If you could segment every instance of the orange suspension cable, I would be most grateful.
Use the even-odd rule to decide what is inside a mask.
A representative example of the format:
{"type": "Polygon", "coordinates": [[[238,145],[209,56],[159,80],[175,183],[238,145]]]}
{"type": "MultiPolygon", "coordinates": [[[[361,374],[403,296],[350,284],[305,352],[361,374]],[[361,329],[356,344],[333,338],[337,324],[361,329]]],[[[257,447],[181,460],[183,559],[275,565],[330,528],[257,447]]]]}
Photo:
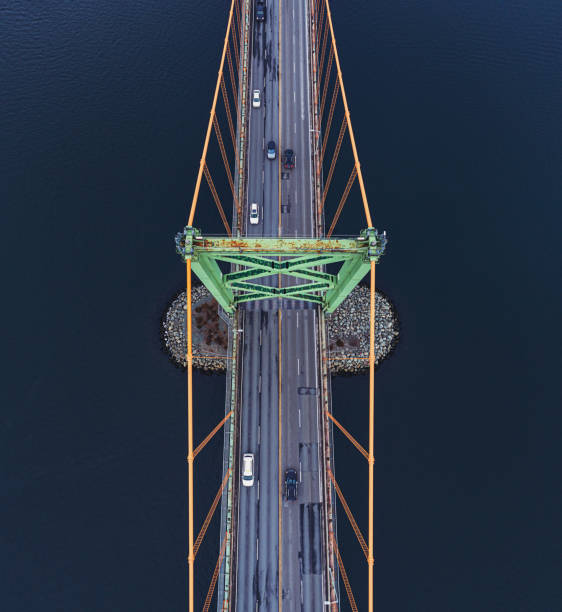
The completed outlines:
{"type": "Polygon", "coordinates": [[[361,532],[342,493],[340,488],[336,481],[334,476],[330,469],[327,469],[328,475],[336,490],[339,499],[350,522],[362,549],[366,559],[368,558],[368,550],[367,545],[361,532]]]}
{"type": "Polygon", "coordinates": [[[229,537],[229,531],[227,530],[223,539],[218,559],[215,568],[208,591],[203,608],[203,612],[208,612],[209,610],[214,591],[224,556],[227,540],[229,537]]]}
{"type": "Polygon", "coordinates": [[[227,232],[228,236],[231,236],[231,231],[219,198],[215,187],[211,177],[210,173],[206,164],[205,163],[204,170],[205,176],[215,202],[224,225],[227,232]]]}
{"type": "Polygon", "coordinates": [[[225,486],[227,482],[230,475],[231,470],[232,469],[228,468],[227,472],[215,497],[208,512],[198,535],[195,542],[194,547],[194,556],[196,557],[201,544],[217,506],[225,486]]]}
{"type": "Polygon", "coordinates": [[[326,411],[327,415],[330,419],[340,430],[365,458],[368,459],[368,453],[364,448],[333,416],[330,412],[326,411]]]}
{"type": "Polygon", "coordinates": [[[346,121],[344,116],[342,122],[338,138],[332,159],[327,179],[324,188],[322,195],[322,200],[320,208],[320,214],[324,207],[325,202],[329,187],[331,183],[336,162],[338,158],[341,146],[347,125],[346,121]]]}
{"type": "Polygon", "coordinates": [[[204,439],[196,448],[193,453],[194,459],[199,453],[231,416],[234,413],[232,409],[204,439]]]}
{"type": "Polygon", "coordinates": [[[326,74],[324,76],[325,79],[322,93],[320,111],[320,123],[321,123],[327,92],[330,76],[331,68],[333,60],[333,49],[331,46],[329,56],[328,65],[326,70],[326,74]]]}
{"type": "Polygon", "coordinates": [[[348,578],[343,564],[338,546],[333,533],[331,535],[334,548],[336,552],[338,561],[338,565],[345,587],[348,598],[353,612],[358,612],[358,610],[348,578]]]}
{"type": "Polygon", "coordinates": [[[326,27],[324,31],[324,34],[322,42],[322,47],[319,68],[319,75],[318,79],[320,83],[322,75],[323,70],[325,54],[328,34],[328,28],[326,27]]]}
{"type": "Polygon", "coordinates": [[[187,370],[187,400],[188,407],[187,422],[188,452],[187,456],[188,468],[188,599],[188,608],[189,612],[194,612],[194,562],[193,543],[194,523],[193,519],[194,497],[193,450],[193,393],[192,374],[193,370],[192,345],[192,312],[191,273],[191,259],[186,259],[186,307],[187,329],[187,352],[186,356],[187,370]]]}
{"type": "Polygon", "coordinates": [[[232,191],[234,202],[239,214],[241,214],[241,209],[238,203],[236,193],[234,187],[233,180],[225,149],[217,118],[215,115],[213,122],[215,131],[221,154],[227,175],[228,180],[232,191]]]}
{"type": "Polygon", "coordinates": [[[235,0],[232,0],[229,15],[227,27],[216,85],[208,124],[198,173],[193,197],[187,225],[192,227],[195,212],[197,204],[204,167],[206,163],[206,158],[211,131],[212,125],[212,119],[215,113],[219,87],[222,80],[224,63],[226,53],[226,49],[228,44],[233,14],[233,8],[235,0]]]}
{"type": "Polygon", "coordinates": [[[374,606],[374,586],[373,582],[374,566],[373,540],[374,536],[374,428],[374,385],[375,363],[375,304],[376,300],[375,289],[375,261],[371,259],[370,282],[370,338],[369,361],[369,470],[368,501],[369,513],[368,536],[368,592],[369,612],[373,612],[374,606]]]}
{"type": "Polygon", "coordinates": [[[369,206],[365,189],[357,151],[354,135],[351,123],[350,114],[346,96],[336,43],[335,38],[331,14],[328,0],[325,0],[328,20],[331,33],[332,43],[337,70],[338,77],[342,94],[342,98],[345,110],[345,114],[348,122],[348,130],[352,146],[353,153],[355,161],[364,208],[368,227],[373,227],[369,206]]]}
{"type": "MultiPolygon", "coordinates": [[[[320,7],[319,16],[319,26],[322,26],[324,21],[325,13],[326,6],[324,2],[322,2],[320,7]]],[[[320,27],[318,33],[320,36],[321,32],[321,28],[320,27]]]]}
{"type": "Polygon", "coordinates": [[[354,166],[343,194],[334,217],[327,236],[328,238],[331,237],[333,231],[349,194],[350,190],[357,175],[357,166],[354,166]]]}
{"type": "Polygon", "coordinates": [[[324,130],[323,139],[323,144],[320,157],[320,163],[322,164],[327,145],[332,121],[339,88],[339,82],[335,82],[334,89],[330,106],[328,118],[326,126],[324,130]]]}
{"type": "Polygon", "coordinates": [[[230,79],[232,87],[233,92],[234,106],[237,113],[238,111],[237,88],[235,79],[234,74],[231,55],[229,46],[227,48],[227,58],[228,62],[230,79]]]}
{"type": "Polygon", "coordinates": [[[238,28],[234,27],[230,29],[232,34],[234,52],[236,61],[237,71],[239,67],[239,49],[236,31],[237,29],[238,28]]]}
{"type": "Polygon", "coordinates": [[[241,26],[240,9],[238,5],[238,1],[236,0],[235,0],[234,5],[235,23],[233,29],[236,29],[239,33],[241,26]]]}
{"type": "Polygon", "coordinates": [[[236,145],[236,138],[235,133],[228,97],[224,80],[224,76],[221,80],[220,85],[224,103],[231,136],[236,159],[238,164],[238,153],[236,145]]]}

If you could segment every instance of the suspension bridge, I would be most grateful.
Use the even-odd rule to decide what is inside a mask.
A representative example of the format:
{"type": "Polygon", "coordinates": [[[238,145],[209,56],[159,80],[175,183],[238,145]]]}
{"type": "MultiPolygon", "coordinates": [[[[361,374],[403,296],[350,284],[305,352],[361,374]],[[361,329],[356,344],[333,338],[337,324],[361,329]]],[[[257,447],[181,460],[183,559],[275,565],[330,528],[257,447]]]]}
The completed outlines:
{"type": "Polygon", "coordinates": [[[352,610],[358,610],[351,582],[367,581],[367,600],[360,605],[372,612],[374,605],[373,493],[374,473],[375,268],[386,247],[386,234],[377,232],[373,224],[350,115],[329,0],[232,0],[204,142],[186,227],[176,236],[176,248],[186,266],[187,302],[188,540],[188,609],[250,610],[338,611],[346,599],[352,610]],[[369,403],[364,408],[369,447],[364,448],[336,417],[339,406],[332,406],[325,319],[366,275],[370,280],[370,353],[360,356],[369,363],[369,403]],[[194,273],[214,295],[230,328],[224,417],[198,445],[194,446],[193,417],[194,409],[191,287],[194,273]],[[366,486],[369,524],[359,527],[344,496],[350,479],[341,487],[334,466],[333,432],[344,434],[368,463],[368,482],[353,482],[353,486],[366,486]],[[224,434],[222,479],[202,525],[194,525],[194,505],[199,503],[194,470],[208,441],[221,430],[224,434]],[[197,579],[209,581],[206,599],[196,601],[197,553],[220,505],[220,543],[214,573],[197,579]],[[339,503],[357,538],[358,553],[365,556],[365,574],[348,577],[338,545],[336,513],[339,503]],[[195,220],[198,206],[215,206],[225,230],[223,235],[207,235],[195,220]],[[365,217],[354,236],[335,236],[334,231],[346,204],[365,217]]]}

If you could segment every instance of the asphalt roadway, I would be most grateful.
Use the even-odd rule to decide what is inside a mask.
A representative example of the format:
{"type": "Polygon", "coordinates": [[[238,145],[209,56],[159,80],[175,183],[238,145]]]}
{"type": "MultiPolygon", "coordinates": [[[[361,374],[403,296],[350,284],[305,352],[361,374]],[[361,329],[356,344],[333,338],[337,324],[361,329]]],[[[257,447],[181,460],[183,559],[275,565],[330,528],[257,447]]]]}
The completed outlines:
{"type": "MultiPolygon", "coordinates": [[[[255,481],[252,487],[239,486],[236,564],[236,608],[239,612],[279,610],[279,596],[285,611],[318,611],[324,609],[323,577],[322,522],[324,517],[319,469],[320,458],[319,435],[320,388],[317,349],[317,313],[315,305],[295,300],[265,300],[245,304],[242,315],[241,403],[240,408],[239,452],[255,454],[255,481]],[[295,468],[299,474],[298,499],[289,503],[284,497],[284,473],[287,468],[295,468]]],[[[313,236],[313,218],[308,49],[308,2],[304,0],[267,0],[265,23],[253,22],[249,92],[260,89],[262,100],[260,109],[250,107],[247,166],[247,197],[244,231],[249,236],[313,236]],[[294,149],[296,156],[295,169],[285,172],[280,165],[280,155],[285,148],[294,149]],[[248,224],[249,208],[252,201],[259,205],[260,219],[257,225],[248,224]],[[267,160],[266,147],[268,140],[276,141],[278,152],[277,160],[267,160]]]]}

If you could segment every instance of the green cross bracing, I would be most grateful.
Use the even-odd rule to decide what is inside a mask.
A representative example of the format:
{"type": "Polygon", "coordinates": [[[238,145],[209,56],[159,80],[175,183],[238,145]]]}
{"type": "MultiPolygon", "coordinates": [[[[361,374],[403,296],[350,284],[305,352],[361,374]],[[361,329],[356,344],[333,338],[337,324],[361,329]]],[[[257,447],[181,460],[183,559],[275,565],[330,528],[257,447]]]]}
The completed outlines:
{"type": "Polygon", "coordinates": [[[320,304],[327,313],[333,312],[370,269],[370,261],[378,262],[384,251],[387,242],[386,233],[379,234],[375,228],[364,229],[359,237],[350,239],[312,238],[253,238],[203,237],[197,229],[187,226],[176,238],[176,249],[184,260],[191,259],[192,269],[226,312],[233,313],[240,303],[257,300],[278,298],[302,300],[320,304]],[[337,275],[325,272],[325,265],[342,263],[337,275]],[[279,281],[279,275],[298,279],[295,284],[284,286],[279,281]],[[234,264],[229,272],[222,271],[218,263],[234,264]],[[270,284],[262,284],[253,281],[269,278],[270,284]]]}

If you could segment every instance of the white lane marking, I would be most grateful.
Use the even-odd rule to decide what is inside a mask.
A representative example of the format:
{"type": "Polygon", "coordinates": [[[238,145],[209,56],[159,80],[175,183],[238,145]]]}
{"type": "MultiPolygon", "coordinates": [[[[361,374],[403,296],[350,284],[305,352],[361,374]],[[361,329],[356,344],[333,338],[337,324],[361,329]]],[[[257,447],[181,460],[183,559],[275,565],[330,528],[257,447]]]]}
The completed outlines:
{"type": "Polygon", "coordinates": [[[298,330],[299,324],[299,314],[297,310],[296,317],[296,326],[298,330]]]}
{"type": "Polygon", "coordinates": [[[304,90],[304,76],[305,62],[307,61],[308,53],[308,49],[303,47],[304,42],[304,32],[308,29],[303,27],[303,38],[299,37],[299,44],[302,51],[300,55],[301,59],[300,65],[299,76],[301,95],[301,119],[304,123],[305,119],[304,90]]]}
{"type": "Polygon", "coordinates": [[[303,483],[302,482],[302,463],[303,462],[299,461],[299,482],[303,483]]]}
{"type": "Polygon", "coordinates": [[[260,482],[258,479],[257,488],[257,498],[259,501],[260,495],[260,482]]]}
{"type": "Polygon", "coordinates": [[[301,409],[299,408],[298,412],[298,416],[299,428],[301,428],[301,409]]]}
{"type": "Polygon", "coordinates": [[[297,374],[300,375],[300,358],[297,358],[297,374]]]}
{"type": "Polygon", "coordinates": [[[257,538],[256,541],[256,559],[259,559],[259,538],[257,538]]]}
{"type": "Polygon", "coordinates": [[[262,186],[264,183],[264,170],[262,167],[262,186]]]}
{"type": "Polygon", "coordinates": [[[297,125],[295,122],[294,127],[294,132],[296,135],[297,131],[297,125]]]}

